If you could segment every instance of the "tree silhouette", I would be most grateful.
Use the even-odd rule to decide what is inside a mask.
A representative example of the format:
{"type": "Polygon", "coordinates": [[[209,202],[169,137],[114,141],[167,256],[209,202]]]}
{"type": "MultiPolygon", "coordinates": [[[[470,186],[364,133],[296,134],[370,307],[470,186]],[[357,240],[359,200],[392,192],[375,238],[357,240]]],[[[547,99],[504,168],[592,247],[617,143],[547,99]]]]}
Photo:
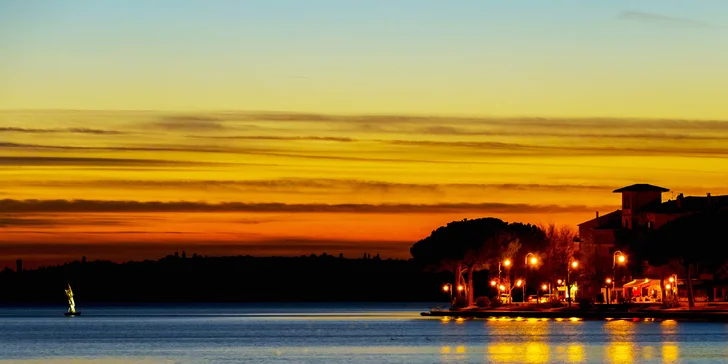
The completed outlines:
{"type": "Polygon", "coordinates": [[[699,272],[699,268],[713,270],[724,264],[728,255],[728,238],[725,233],[725,227],[728,223],[728,212],[711,212],[689,215],[669,222],[656,231],[645,246],[643,255],[652,263],[666,262],[674,258],[684,267],[687,278],[689,308],[694,307],[694,298],[692,282],[692,271],[699,272]]]}
{"type": "Polygon", "coordinates": [[[473,276],[476,271],[490,268],[504,258],[516,259],[522,244],[536,250],[544,246],[544,236],[540,229],[532,225],[517,223],[509,224],[497,218],[482,218],[480,219],[455,221],[437,229],[428,236],[414,244],[410,250],[413,258],[427,269],[442,270],[448,270],[454,273],[454,288],[464,284],[462,274],[467,272],[467,281],[466,288],[463,293],[467,298],[468,307],[474,304],[473,276]]]}
{"type": "Polygon", "coordinates": [[[572,260],[577,260],[581,258],[579,247],[575,241],[577,234],[572,227],[564,225],[558,225],[550,224],[541,226],[540,228],[545,236],[545,245],[542,271],[545,277],[549,277],[552,286],[556,286],[556,280],[560,278],[562,279],[566,278],[568,266],[572,260]]]}

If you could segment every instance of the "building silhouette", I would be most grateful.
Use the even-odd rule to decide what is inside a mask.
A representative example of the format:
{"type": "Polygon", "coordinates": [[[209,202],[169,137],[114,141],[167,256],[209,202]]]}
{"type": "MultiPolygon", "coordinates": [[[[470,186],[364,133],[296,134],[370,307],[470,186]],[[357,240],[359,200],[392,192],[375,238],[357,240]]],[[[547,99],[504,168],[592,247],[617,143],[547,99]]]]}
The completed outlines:
{"type": "MultiPolygon", "coordinates": [[[[594,250],[594,256],[592,260],[595,266],[595,282],[603,282],[608,276],[616,280],[616,288],[633,279],[628,268],[619,273],[619,267],[615,270],[615,254],[618,250],[617,243],[620,236],[625,230],[655,230],[676,219],[693,214],[715,211],[728,211],[728,195],[718,196],[713,196],[709,193],[704,196],[684,196],[681,192],[676,198],[663,201],[663,194],[671,191],[666,188],[648,184],[635,184],[614,190],[613,193],[621,193],[621,208],[602,215],[597,212],[594,218],[578,225],[580,242],[593,244],[594,250]]],[[[591,287],[591,292],[598,291],[600,287],[591,287]]]]}
{"type": "Polygon", "coordinates": [[[584,241],[588,241],[598,246],[600,255],[603,253],[612,254],[608,251],[614,247],[616,237],[615,234],[618,230],[627,229],[645,228],[653,230],[658,229],[668,222],[687,215],[711,211],[728,210],[728,195],[718,196],[713,196],[709,193],[705,196],[685,196],[681,193],[676,198],[662,202],[662,194],[670,191],[669,189],[648,184],[635,184],[614,190],[613,193],[621,193],[621,208],[601,216],[597,213],[595,218],[578,225],[580,238],[584,241]]]}
{"type": "Polygon", "coordinates": [[[16,259],[16,271],[17,273],[21,273],[23,270],[23,263],[22,259],[18,259],[17,261],[16,259]]]}

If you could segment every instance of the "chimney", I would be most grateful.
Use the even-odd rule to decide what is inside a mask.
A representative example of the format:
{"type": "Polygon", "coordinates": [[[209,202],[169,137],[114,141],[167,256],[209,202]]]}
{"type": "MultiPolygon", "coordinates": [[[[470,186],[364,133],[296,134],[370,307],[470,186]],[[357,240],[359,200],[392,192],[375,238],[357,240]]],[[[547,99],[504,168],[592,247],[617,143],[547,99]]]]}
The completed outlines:
{"type": "Polygon", "coordinates": [[[600,218],[599,217],[599,211],[596,211],[596,219],[600,218]]]}
{"type": "Polygon", "coordinates": [[[16,260],[16,271],[17,273],[21,273],[23,270],[23,261],[21,259],[17,259],[19,260],[16,260]]]}
{"type": "Polygon", "coordinates": [[[711,207],[711,193],[707,193],[707,208],[710,209],[711,207]]]}
{"type": "Polygon", "coordinates": [[[676,203],[678,208],[682,208],[683,206],[683,199],[684,197],[682,193],[681,193],[677,196],[676,201],[676,203]]]}

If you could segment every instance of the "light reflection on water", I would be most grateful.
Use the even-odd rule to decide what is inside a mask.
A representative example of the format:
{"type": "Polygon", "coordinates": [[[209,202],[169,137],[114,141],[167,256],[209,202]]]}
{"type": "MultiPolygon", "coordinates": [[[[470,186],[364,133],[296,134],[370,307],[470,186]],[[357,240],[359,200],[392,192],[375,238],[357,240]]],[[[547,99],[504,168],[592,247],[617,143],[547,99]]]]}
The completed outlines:
{"type": "Polygon", "coordinates": [[[662,322],[599,321],[520,319],[465,320],[422,318],[411,308],[393,308],[385,306],[380,308],[356,310],[327,306],[325,310],[309,310],[293,306],[261,314],[254,307],[214,309],[203,309],[167,307],[105,310],[101,307],[86,312],[88,316],[69,319],[52,312],[25,310],[20,314],[0,308],[0,361],[105,363],[122,362],[156,363],[239,362],[271,363],[503,363],[632,363],[728,362],[728,324],[662,322]]]}

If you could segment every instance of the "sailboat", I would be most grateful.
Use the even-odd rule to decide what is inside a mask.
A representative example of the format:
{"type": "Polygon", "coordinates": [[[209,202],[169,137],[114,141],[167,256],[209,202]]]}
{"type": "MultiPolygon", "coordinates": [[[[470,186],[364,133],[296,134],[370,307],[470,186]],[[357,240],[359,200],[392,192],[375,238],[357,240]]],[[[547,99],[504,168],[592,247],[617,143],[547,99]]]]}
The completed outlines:
{"type": "Polygon", "coordinates": [[[77,316],[81,315],[81,313],[76,311],[75,308],[75,302],[73,297],[73,293],[70,284],[68,284],[68,287],[65,291],[68,301],[69,307],[68,311],[63,315],[68,316],[77,316]]]}

